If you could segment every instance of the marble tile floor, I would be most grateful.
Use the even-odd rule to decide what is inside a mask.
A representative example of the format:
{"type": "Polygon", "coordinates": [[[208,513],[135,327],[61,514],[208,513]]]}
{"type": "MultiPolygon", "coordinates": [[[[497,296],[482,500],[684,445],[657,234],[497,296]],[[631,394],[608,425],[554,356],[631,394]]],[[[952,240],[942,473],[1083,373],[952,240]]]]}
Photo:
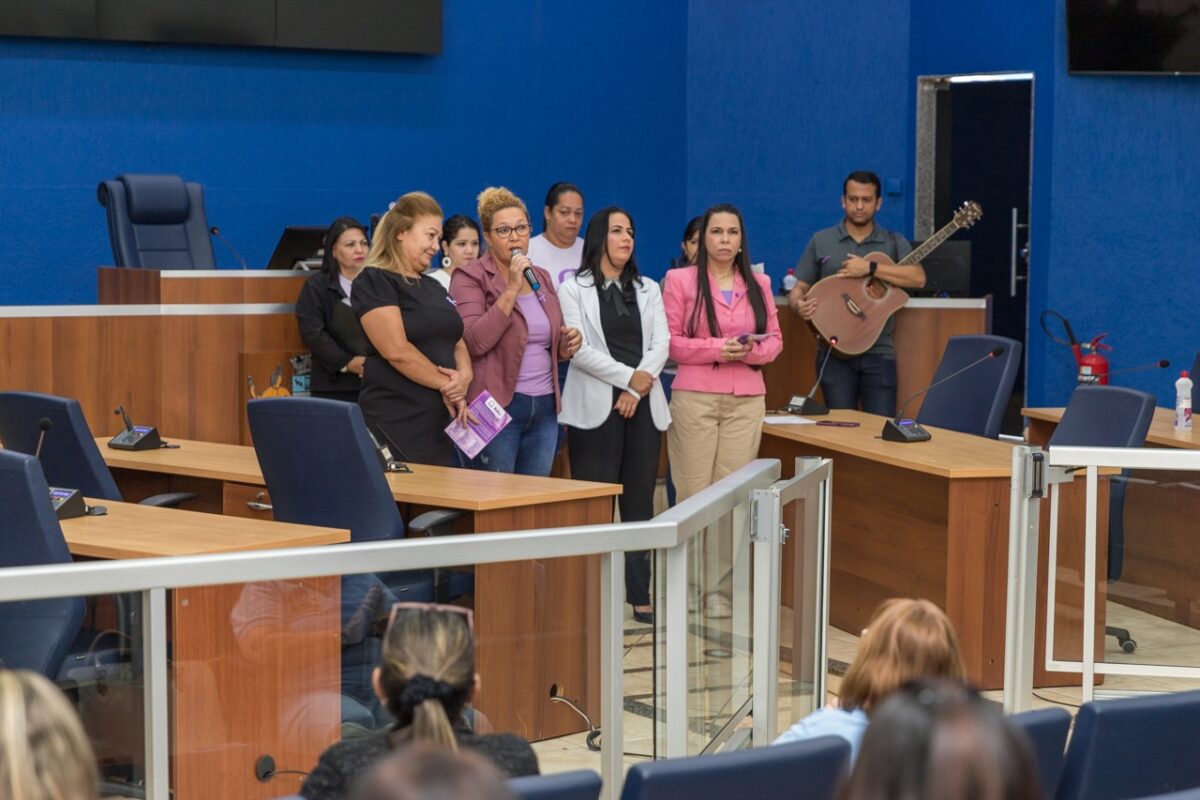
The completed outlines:
{"type": "MultiPolygon", "coordinates": [[[[625,679],[626,707],[624,718],[627,766],[654,757],[653,694],[654,641],[651,628],[626,619],[625,679]]],[[[1200,666],[1200,631],[1110,601],[1107,607],[1108,623],[1129,628],[1139,646],[1134,654],[1123,654],[1111,636],[1105,642],[1109,659],[1123,662],[1200,666]]],[[[726,712],[731,686],[739,685],[738,677],[745,678],[742,654],[733,648],[734,659],[714,659],[703,652],[715,644],[729,644],[729,621],[707,621],[695,627],[689,652],[692,666],[692,686],[702,679],[711,690],[689,692],[692,716],[707,714],[720,718],[726,712]]],[[[544,774],[579,769],[599,770],[600,755],[586,748],[584,732],[533,744],[544,774]]],[[[830,626],[828,632],[827,701],[835,701],[844,669],[853,661],[860,636],[830,626]]],[[[1109,690],[1162,692],[1200,689],[1200,680],[1109,676],[1102,687],[1109,690]]],[[[792,698],[793,686],[786,658],[781,660],[779,703],[779,727],[800,716],[810,706],[808,697],[792,698]]],[[[1036,689],[1033,707],[1060,706],[1074,714],[1081,700],[1078,687],[1036,689]]],[[[781,623],[781,648],[790,650],[790,615],[786,608],[781,623]]],[[[1000,702],[1001,691],[986,692],[985,697],[1000,702]]]]}

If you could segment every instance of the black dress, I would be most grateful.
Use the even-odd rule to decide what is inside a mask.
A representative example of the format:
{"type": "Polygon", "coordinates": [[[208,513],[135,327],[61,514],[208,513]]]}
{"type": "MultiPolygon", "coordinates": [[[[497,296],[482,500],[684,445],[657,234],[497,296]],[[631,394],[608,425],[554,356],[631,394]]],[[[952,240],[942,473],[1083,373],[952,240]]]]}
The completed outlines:
{"type": "MultiPolygon", "coordinates": [[[[358,401],[371,432],[388,440],[399,460],[455,467],[454,446],[444,430],[452,419],[438,390],[425,387],[404,376],[382,357],[372,342],[368,348],[358,401]]],[[[408,341],[438,367],[456,368],[455,349],[463,334],[463,322],[441,284],[433,278],[408,279],[383,269],[367,267],[355,280],[351,299],[354,311],[361,317],[375,308],[390,306],[399,307],[408,341]]]]}
{"type": "Polygon", "coordinates": [[[311,396],[355,402],[362,382],[357,374],[341,371],[353,357],[366,354],[367,340],[356,315],[344,301],[345,297],[338,275],[322,271],[309,277],[298,296],[295,307],[301,337],[312,353],[311,396]]]}

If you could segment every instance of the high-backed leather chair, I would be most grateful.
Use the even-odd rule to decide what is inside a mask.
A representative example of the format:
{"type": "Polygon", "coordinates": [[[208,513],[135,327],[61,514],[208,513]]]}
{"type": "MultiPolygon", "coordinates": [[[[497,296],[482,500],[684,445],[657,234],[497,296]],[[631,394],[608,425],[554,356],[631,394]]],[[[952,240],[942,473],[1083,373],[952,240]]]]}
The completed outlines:
{"type": "Polygon", "coordinates": [[[940,363],[931,384],[941,380],[981,358],[998,346],[1005,348],[1000,355],[982,362],[943,384],[930,390],[921,406],[918,419],[920,423],[995,439],[999,434],[1002,421],[1011,398],[1012,390],[1021,361],[1022,344],[1010,338],[990,335],[964,335],[949,337],[940,363]]]}
{"type": "Polygon", "coordinates": [[[507,785],[518,800],[597,800],[602,786],[601,776],[591,770],[576,770],[567,772],[548,775],[533,775],[510,779],[507,785]]]}
{"type": "MultiPolygon", "coordinates": [[[[1155,407],[1155,396],[1129,388],[1110,386],[1079,386],[1074,392],[1047,446],[1114,447],[1143,447],[1152,420],[1155,407]]],[[[1120,579],[1123,568],[1124,533],[1124,502],[1127,485],[1128,470],[1111,479],[1109,492],[1108,581],[1120,579]]],[[[1137,647],[1128,630],[1114,626],[1105,626],[1106,635],[1114,636],[1125,652],[1132,653],[1137,647]]]]}
{"type": "Polygon", "coordinates": [[[214,269],[215,263],[201,185],[197,183],[186,183],[178,175],[142,174],[121,174],[115,179],[100,183],[97,190],[99,204],[105,207],[114,263],[118,267],[165,269],[214,269]]]}

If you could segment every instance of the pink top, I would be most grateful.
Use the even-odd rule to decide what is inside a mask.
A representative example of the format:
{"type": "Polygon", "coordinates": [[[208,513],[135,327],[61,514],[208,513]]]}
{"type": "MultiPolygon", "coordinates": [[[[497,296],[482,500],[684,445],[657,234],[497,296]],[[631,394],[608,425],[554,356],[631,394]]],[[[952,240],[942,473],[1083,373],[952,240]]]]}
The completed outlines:
{"type": "MultiPolygon", "coordinates": [[[[484,389],[488,389],[502,406],[511,404],[524,356],[530,329],[518,302],[507,316],[494,303],[507,287],[507,278],[499,270],[491,254],[487,253],[482,257],[460,267],[452,272],[450,294],[464,323],[463,339],[472,358],[473,378],[468,391],[468,401],[472,400],[484,389]]],[[[548,273],[540,267],[534,266],[546,300],[541,305],[550,326],[552,360],[556,360],[563,317],[560,303],[548,273]]],[[[550,369],[551,380],[559,411],[558,369],[550,369]]]]}
{"type": "Polygon", "coordinates": [[[517,304],[528,326],[528,336],[514,392],[530,396],[544,396],[553,392],[554,388],[550,373],[557,368],[549,350],[551,338],[549,321],[536,293],[517,296],[517,304]]]}
{"type": "Polygon", "coordinates": [[[713,280],[709,282],[721,335],[711,336],[702,306],[697,319],[697,337],[688,337],[685,333],[696,302],[697,266],[672,269],[664,280],[664,302],[670,334],[670,355],[679,365],[672,389],[749,396],[765,394],[765,384],[760,370],[751,367],[772,362],[782,350],[782,339],[769,278],[761,274],[754,275],[763,293],[767,314],[766,339],[753,343],[751,351],[743,361],[721,362],[720,355],[725,340],[756,331],[753,310],[746,293],[746,283],[735,273],[731,302],[727,302],[713,280]]]}

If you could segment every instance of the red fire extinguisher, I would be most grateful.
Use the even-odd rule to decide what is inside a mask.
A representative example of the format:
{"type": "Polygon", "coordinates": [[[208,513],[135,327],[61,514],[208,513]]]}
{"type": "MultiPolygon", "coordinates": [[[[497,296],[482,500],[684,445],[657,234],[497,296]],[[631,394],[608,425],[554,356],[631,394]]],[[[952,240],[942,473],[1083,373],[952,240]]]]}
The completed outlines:
{"type": "Polygon", "coordinates": [[[1053,340],[1070,348],[1073,354],[1077,367],[1077,385],[1109,385],[1109,361],[1100,351],[1112,351],[1111,346],[1101,342],[1108,332],[1100,334],[1087,343],[1082,343],[1077,340],[1068,320],[1056,311],[1047,310],[1042,313],[1041,322],[1044,332],[1053,340]],[[1060,321],[1067,336],[1067,342],[1051,333],[1047,324],[1047,317],[1054,317],[1060,321]]]}

